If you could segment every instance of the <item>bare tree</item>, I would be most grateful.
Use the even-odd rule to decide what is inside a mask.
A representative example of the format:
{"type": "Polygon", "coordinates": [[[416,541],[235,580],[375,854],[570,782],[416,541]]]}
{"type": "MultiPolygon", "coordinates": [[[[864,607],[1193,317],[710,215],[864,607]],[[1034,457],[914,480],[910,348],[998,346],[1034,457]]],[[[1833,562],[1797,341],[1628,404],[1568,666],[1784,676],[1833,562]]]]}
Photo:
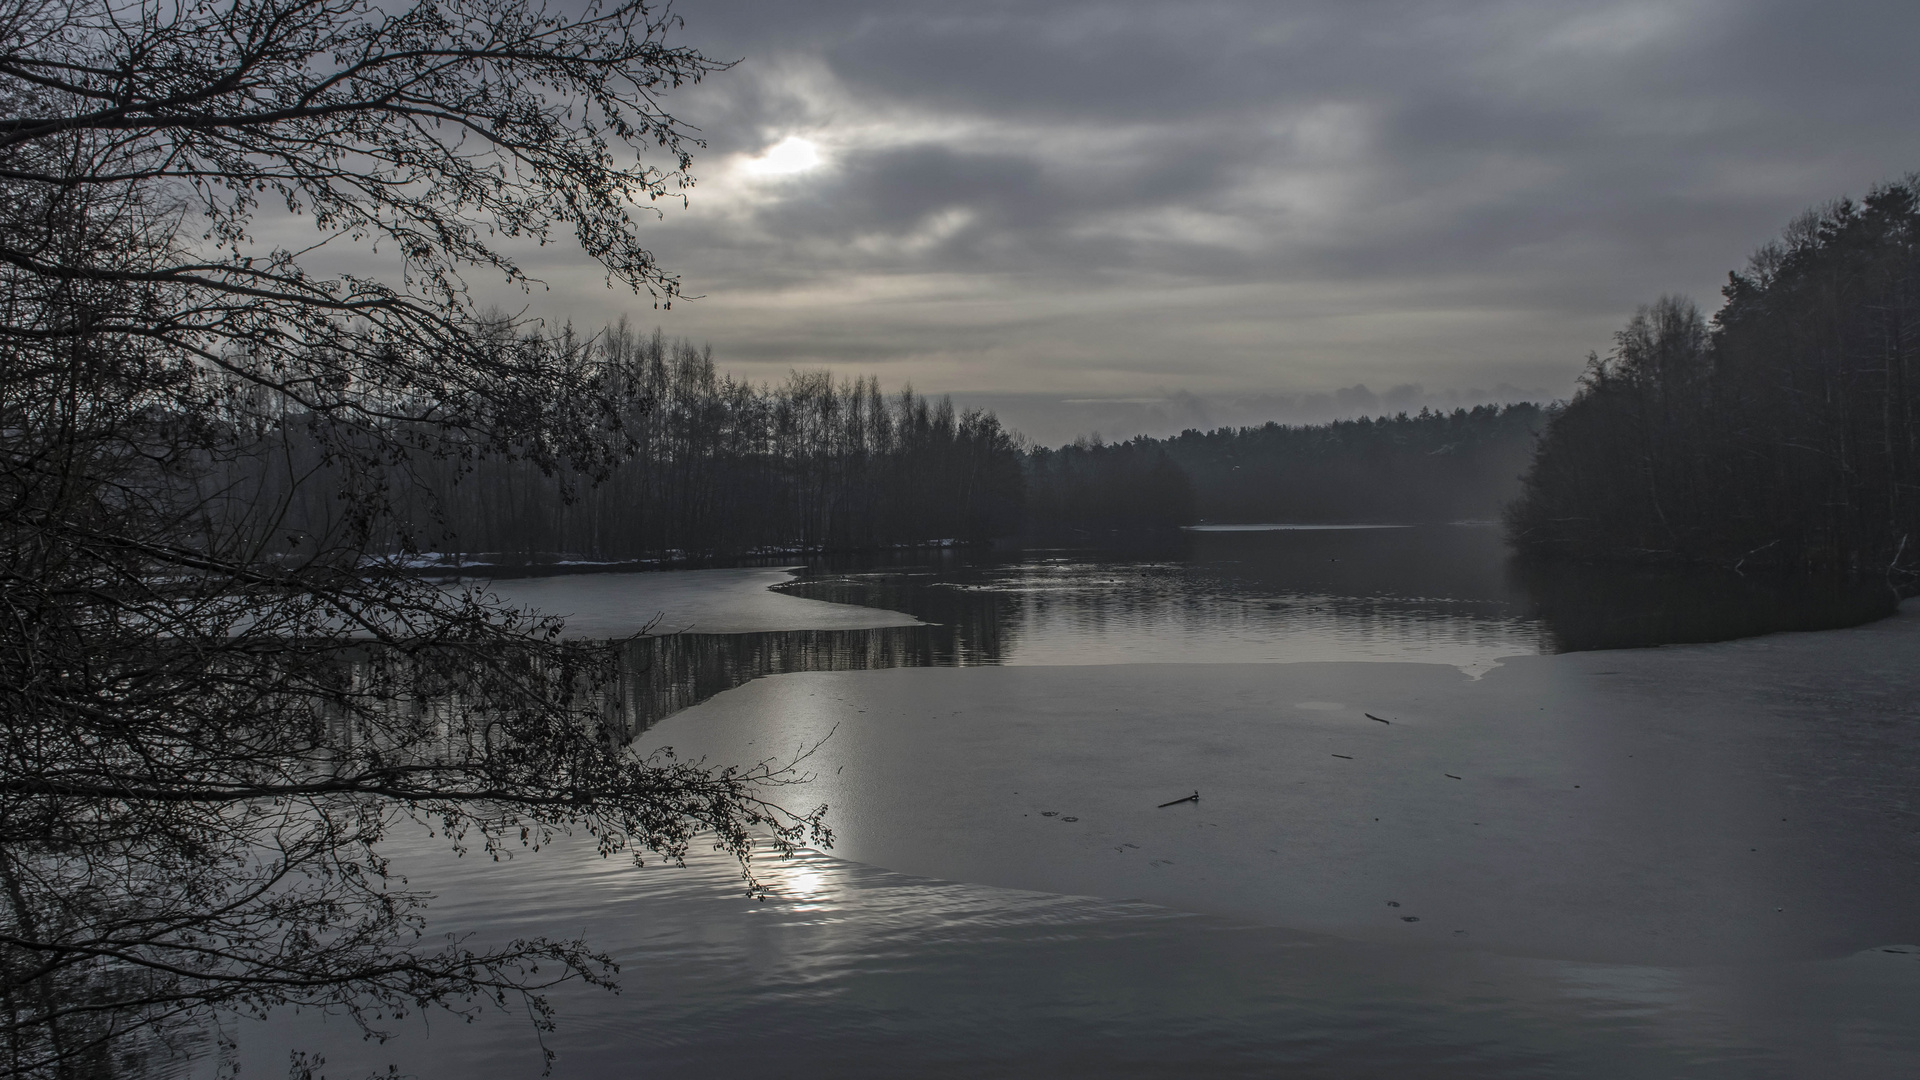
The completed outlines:
{"type": "Polygon", "coordinates": [[[781,768],[720,769],[628,752],[604,648],[562,640],[554,623],[416,580],[374,538],[420,539],[393,511],[416,464],[497,455],[591,479],[627,451],[636,384],[582,343],[478,317],[462,275],[477,272],[528,282],[502,242],[572,236],[613,284],[670,304],[679,286],[639,242],[636,217],[685,188],[693,139],[659,97],[722,66],[667,40],[676,20],[639,0],[592,6],[575,18],[515,0],[443,0],[400,9],[361,0],[0,0],[0,785],[0,1073],[28,1076],[99,1075],[178,1048],[211,1014],[301,1003],[343,1010],[368,1025],[419,1008],[525,999],[549,1023],[540,989],[563,977],[608,981],[612,968],[584,942],[523,941],[490,951],[419,944],[422,898],[389,885],[377,843],[401,814],[487,849],[584,827],[604,852],[677,858],[701,835],[748,861],[763,836],[777,849],[826,838],[819,810],[794,814],[769,801],[781,768]],[[391,276],[314,272],[314,251],[345,244],[391,261],[391,276]],[[272,241],[311,225],[313,244],[272,241]]]}

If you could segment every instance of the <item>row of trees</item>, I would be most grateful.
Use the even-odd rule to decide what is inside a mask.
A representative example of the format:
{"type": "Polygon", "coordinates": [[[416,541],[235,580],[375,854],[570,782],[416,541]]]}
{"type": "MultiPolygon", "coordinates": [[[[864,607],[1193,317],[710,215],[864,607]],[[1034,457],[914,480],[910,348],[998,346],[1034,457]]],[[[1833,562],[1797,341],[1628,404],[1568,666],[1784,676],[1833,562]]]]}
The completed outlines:
{"type": "Polygon", "coordinates": [[[248,515],[273,505],[279,537],[261,542],[284,558],[319,558],[318,538],[334,535],[361,504],[338,494],[362,485],[386,492],[391,505],[367,534],[376,550],[405,558],[425,552],[536,564],[559,557],[606,561],[670,558],[696,561],[773,551],[856,550],[1023,535],[1042,542],[1076,542],[1120,532],[1158,531],[1202,521],[1437,521],[1492,518],[1513,494],[1545,413],[1534,405],[1489,406],[1302,426],[1276,424],[1107,443],[1084,439],[1056,449],[1028,446],[987,412],[963,412],[905,389],[886,395],[873,377],[837,382],[826,372],[795,372],[778,385],[753,384],[718,371],[709,348],[634,332],[623,323],[593,337],[493,339],[493,350],[538,350],[563,377],[524,393],[525,407],[572,432],[568,457],[525,444],[433,439],[415,422],[393,424],[386,461],[338,452],[343,436],[329,418],[280,399],[277,412],[262,398],[228,421],[247,446],[221,474],[229,503],[248,515]]]}
{"type": "MultiPolygon", "coordinates": [[[[795,373],[781,386],[757,386],[718,372],[708,350],[616,327],[586,346],[630,401],[618,424],[630,456],[596,474],[511,456],[435,459],[414,465],[415,485],[395,526],[394,547],[472,553],[532,562],[558,554],[602,560],[666,557],[697,559],[784,550],[853,550],[1022,535],[1042,542],[1075,542],[1122,532],[1167,530],[1199,521],[1399,522],[1492,519],[1514,494],[1545,413],[1534,405],[1491,406],[1293,427],[1274,424],[1108,444],[1084,439],[1056,449],[1024,446],[989,413],[962,412],[904,390],[887,396],[873,378],[836,383],[825,373],[795,373]]],[[[310,502],[305,514],[326,514],[330,505],[310,502]]]]}
{"type": "Polygon", "coordinates": [[[598,475],[543,467],[541,462],[490,457],[473,463],[443,458],[416,470],[423,483],[407,509],[420,537],[439,527],[453,550],[516,554],[564,552],[601,560],[664,555],[698,558],[769,550],[870,548],[946,540],[979,541],[1017,531],[1022,497],[1019,447],[993,416],[916,395],[910,388],[884,395],[876,378],[837,383],[825,372],[795,373],[781,386],[759,386],[718,372],[708,348],[630,332],[624,325],[609,329],[589,346],[603,367],[618,373],[627,407],[619,422],[627,458],[598,475]]]}
{"type": "Polygon", "coordinates": [[[1804,215],[1730,279],[1711,325],[1688,300],[1668,296],[1641,310],[1618,335],[1610,356],[1591,358],[1578,395],[1549,423],[1521,497],[1508,515],[1511,538],[1526,553],[1590,560],[1628,559],[1847,573],[1905,574],[1920,563],[1920,179],[1911,178],[1804,215]]]}

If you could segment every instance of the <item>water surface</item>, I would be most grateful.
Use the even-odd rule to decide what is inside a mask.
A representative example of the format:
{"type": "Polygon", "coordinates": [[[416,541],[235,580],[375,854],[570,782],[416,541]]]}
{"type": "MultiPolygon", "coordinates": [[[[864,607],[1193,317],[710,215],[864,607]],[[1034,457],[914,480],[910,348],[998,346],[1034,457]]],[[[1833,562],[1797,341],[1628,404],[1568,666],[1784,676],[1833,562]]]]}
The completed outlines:
{"type": "Polygon", "coordinates": [[[516,580],[497,585],[510,598],[571,616],[573,632],[634,633],[654,619],[677,633],[638,640],[627,647],[625,687],[638,729],[751,679],[789,672],[925,667],[1342,661],[1439,663],[1479,676],[1510,656],[1728,640],[1779,631],[1853,626],[1892,612],[1893,594],[1875,583],[1831,583],[1604,568],[1530,567],[1514,564],[1492,525],[1361,528],[1248,527],[1190,534],[1144,549],[985,553],[951,550],[814,562],[787,573],[766,569],[516,580]],[[796,605],[778,609],[766,597],[796,605]]]}
{"type": "MultiPolygon", "coordinates": [[[[1132,552],[935,553],[813,564],[793,576],[757,571],[623,582],[501,583],[605,633],[629,633],[668,600],[690,632],[629,643],[625,687],[644,739],[722,761],[781,760],[812,747],[803,802],[829,802],[840,845],[766,870],[779,890],[766,904],[740,899],[735,868],[714,856],[642,871],[569,843],[501,865],[455,859],[415,836],[395,841],[396,864],[437,894],[433,930],[591,937],[623,963],[623,993],[563,992],[556,1076],[734,1076],[1913,1077],[1920,1061],[1920,612],[1833,633],[1777,633],[1861,624],[1892,610],[1884,589],[1737,578],[1516,567],[1487,526],[1352,530],[1267,529],[1199,532],[1132,552]],[[1200,803],[1158,806],[1198,788],[1200,803]]],[[[309,1015],[245,1028],[238,1037],[248,1074],[278,1075],[288,1046],[322,1046],[341,1076],[396,1063],[419,1076],[504,1077],[536,1073],[538,1054],[524,1018],[493,1015],[474,1025],[408,1022],[383,1046],[309,1015]]]]}
{"type": "MultiPolygon", "coordinates": [[[[576,849],[550,851],[501,867],[420,856],[415,877],[441,888],[440,926],[483,929],[489,935],[587,932],[622,964],[622,994],[565,989],[556,996],[562,1026],[548,1037],[559,1077],[1243,1077],[1592,1078],[1893,1078],[1913,1075],[1913,1017],[1920,1008],[1920,948],[1757,968],[1730,965],[1676,968],[1554,961],[1451,949],[1412,949],[1353,942],[1129,902],[1021,891],[918,878],[813,854],[771,871],[783,894],[764,904],[742,899],[731,863],[697,854],[685,869],[635,869],[576,849]]],[[[538,1076],[539,1048],[525,1018],[494,1013],[469,1026],[444,1017],[396,1023],[392,1042],[366,1043],[339,1021],[287,1016],[242,1032],[242,1075],[281,1076],[288,1045],[326,1046],[330,1077],[381,1073],[390,1062],[412,1076],[478,1078],[538,1076]]]]}

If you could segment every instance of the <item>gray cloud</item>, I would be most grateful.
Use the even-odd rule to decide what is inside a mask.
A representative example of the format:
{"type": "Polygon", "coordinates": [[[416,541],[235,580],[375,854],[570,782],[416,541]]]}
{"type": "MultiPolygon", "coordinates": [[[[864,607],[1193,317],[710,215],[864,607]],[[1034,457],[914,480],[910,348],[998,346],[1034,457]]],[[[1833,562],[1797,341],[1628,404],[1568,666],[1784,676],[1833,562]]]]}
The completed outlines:
{"type": "MultiPolygon", "coordinates": [[[[669,331],[712,340],[719,356],[755,375],[819,363],[976,395],[1146,398],[1180,386],[1207,400],[1282,404],[1356,385],[1422,385],[1441,397],[1502,382],[1566,393],[1584,357],[1641,301],[1677,289],[1711,304],[1725,273],[1802,207],[1920,168],[1919,78],[1906,52],[1920,21],[1912,4],[1664,2],[975,3],[710,1],[682,7],[685,40],[745,62],[672,102],[710,137],[692,204],[649,232],[661,256],[707,298],[656,316],[669,331]],[[821,169],[784,178],[750,177],[741,163],[790,134],[815,141],[827,160],[821,169]]],[[[584,322],[616,315],[624,305],[571,264],[552,262],[553,306],[584,322]]]]}

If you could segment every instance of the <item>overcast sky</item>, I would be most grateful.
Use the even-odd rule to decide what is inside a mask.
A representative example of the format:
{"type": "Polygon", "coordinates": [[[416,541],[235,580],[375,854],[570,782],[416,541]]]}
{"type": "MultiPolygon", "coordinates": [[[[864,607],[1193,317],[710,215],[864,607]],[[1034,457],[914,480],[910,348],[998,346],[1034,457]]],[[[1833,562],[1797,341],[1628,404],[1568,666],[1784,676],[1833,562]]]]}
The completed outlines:
{"type": "Polygon", "coordinates": [[[690,206],[645,229],[651,246],[700,298],[657,313],[570,261],[540,266],[553,291],[530,298],[536,311],[592,325],[621,315],[711,344],[722,366],[758,379],[821,366],[986,404],[1048,442],[1104,424],[1108,435],[1267,418],[1300,420],[1423,403],[1568,394],[1588,350],[1601,349],[1638,302],[1681,291],[1713,310],[1724,275],[1803,208],[1920,169],[1920,4],[1723,2],[1091,2],[683,0],[680,41],[741,64],[668,103],[707,137],[690,206]]]}

